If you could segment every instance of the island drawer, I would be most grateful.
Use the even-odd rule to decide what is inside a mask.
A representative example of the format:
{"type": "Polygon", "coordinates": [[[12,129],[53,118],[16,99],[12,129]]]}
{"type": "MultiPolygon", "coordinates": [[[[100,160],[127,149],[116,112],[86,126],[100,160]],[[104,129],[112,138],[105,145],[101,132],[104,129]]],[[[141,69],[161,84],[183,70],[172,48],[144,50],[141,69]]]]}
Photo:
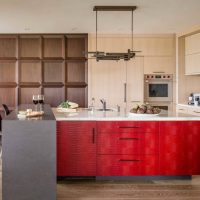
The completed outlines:
{"type": "Polygon", "coordinates": [[[98,155],[97,160],[97,176],[124,176],[145,175],[156,175],[159,173],[158,160],[158,156],[154,155],[143,156],[125,155],[98,155]]]}
{"type": "Polygon", "coordinates": [[[134,132],[153,132],[157,130],[159,130],[159,122],[154,121],[150,122],[144,121],[107,121],[99,121],[101,122],[97,122],[97,129],[98,133],[110,133],[114,132],[117,133],[134,132]]]}
{"type": "Polygon", "coordinates": [[[98,134],[97,139],[98,143],[97,144],[97,153],[100,154],[145,154],[143,155],[152,154],[156,154],[158,153],[159,139],[159,134],[156,132],[146,132],[148,133],[142,132],[138,132],[140,133],[113,133],[109,134],[105,133],[98,134]]]}

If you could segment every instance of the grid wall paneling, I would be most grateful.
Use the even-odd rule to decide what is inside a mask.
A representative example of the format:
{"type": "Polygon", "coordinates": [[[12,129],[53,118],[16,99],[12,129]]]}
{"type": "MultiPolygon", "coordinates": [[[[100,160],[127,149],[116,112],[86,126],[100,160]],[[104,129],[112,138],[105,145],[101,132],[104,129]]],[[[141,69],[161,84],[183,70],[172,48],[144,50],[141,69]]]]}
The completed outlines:
{"type": "Polygon", "coordinates": [[[23,103],[32,103],[32,94],[45,94],[45,103],[49,103],[52,106],[58,106],[62,101],[67,100],[73,101],[79,103],[80,106],[87,107],[87,73],[88,67],[87,58],[85,54],[87,51],[88,34],[9,34],[2,34],[0,37],[0,109],[3,102],[13,109],[17,105],[23,103]]]}

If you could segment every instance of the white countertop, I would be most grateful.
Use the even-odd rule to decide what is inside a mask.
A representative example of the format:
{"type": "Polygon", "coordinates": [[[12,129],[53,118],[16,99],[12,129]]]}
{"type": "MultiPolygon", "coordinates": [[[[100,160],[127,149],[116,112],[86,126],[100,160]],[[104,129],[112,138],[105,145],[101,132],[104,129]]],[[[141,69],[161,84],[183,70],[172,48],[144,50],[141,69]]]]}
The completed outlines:
{"type": "Polygon", "coordinates": [[[195,109],[200,109],[200,106],[191,105],[187,104],[178,104],[178,106],[180,106],[188,108],[195,108],[193,109],[197,108],[195,109]]]}
{"type": "Polygon", "coordinates": [[[54,114],[57,121],[129,121],[133,120],[134,121],[175,121],[191,121],[200,120],[200,117],[188,114],[181,113],[176,111],[170,112],[169,110],[169,112],[162,110],[160,114],[158,115],[153,116],[143,115],[129,116],[129,114],[125,111],[119,112],[121,113],[114,111],[105,111],[107,112],[99,111],[89,111],[85,109],[78,109],[78,111],[74,113],[65,113],[57,112],[57,108],[52,108],[52,110],[54,114]]]}

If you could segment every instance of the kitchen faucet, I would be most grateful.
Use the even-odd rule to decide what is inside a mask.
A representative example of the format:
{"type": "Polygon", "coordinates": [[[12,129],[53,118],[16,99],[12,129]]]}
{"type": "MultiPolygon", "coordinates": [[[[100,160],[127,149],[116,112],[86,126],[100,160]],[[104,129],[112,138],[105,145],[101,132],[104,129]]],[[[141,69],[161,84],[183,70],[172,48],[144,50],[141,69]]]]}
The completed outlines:
{"type": "Polygon", "coordinates": [[[101,110],[106,111],[106,100],[104,99],[100,99],[100,101],[103,105],[103,109],[101,110]]]}

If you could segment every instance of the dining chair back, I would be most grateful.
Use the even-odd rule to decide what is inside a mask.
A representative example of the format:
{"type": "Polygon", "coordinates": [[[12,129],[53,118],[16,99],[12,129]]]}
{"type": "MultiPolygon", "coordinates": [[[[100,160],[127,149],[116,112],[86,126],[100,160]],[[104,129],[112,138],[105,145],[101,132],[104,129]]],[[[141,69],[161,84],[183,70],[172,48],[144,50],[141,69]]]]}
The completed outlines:
{"type": "Polygon", "coordinates": [[[9,115],[10,113],[11,112],[6,104],[2,104],[2,105],[4,109],[5,115],[9,115]]]}

